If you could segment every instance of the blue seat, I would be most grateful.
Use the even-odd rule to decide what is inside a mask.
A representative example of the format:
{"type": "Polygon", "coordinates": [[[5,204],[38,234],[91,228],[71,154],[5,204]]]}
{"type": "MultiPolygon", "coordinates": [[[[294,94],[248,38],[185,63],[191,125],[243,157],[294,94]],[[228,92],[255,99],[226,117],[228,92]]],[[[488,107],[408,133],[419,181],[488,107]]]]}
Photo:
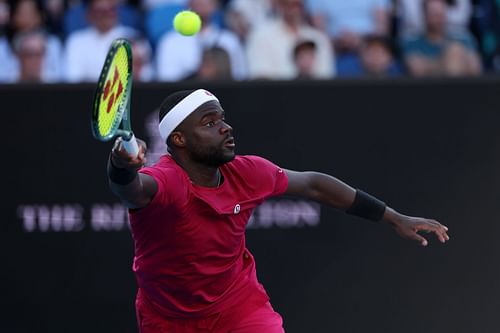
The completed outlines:
{"type": "Polygon", "coordinates": [[[155,47],[158,41],[163,34],[173,29],[173,20],[176,14],[180,11],[186,9],[184,6],[176,4],[169,4],[156,7],[147,12],[145,16],[145,25],[144,23],[145,32],[151,44],[155,47]]]}
{"type": "MultiPolygon", "coordinates": [[[[169,31],[173,30],[173,22],[175,15],[179,12],[188,8],[182,5],[176,4],[168,4],[156,7],[147,12],[145,16],[145,32],[151,44],[155,47],[162,35],[169,31]]],[[[220,27],[224,27],[224,15],[223,11],[219,9],[214,14],[211,20],[215,24],[220,27]]]]}

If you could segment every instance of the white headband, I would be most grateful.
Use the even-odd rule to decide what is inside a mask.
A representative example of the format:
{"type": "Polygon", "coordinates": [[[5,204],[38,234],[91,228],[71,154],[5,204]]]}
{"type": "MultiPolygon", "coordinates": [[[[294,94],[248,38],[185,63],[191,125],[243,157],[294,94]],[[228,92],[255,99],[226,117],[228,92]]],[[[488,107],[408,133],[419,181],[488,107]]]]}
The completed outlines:
{"type": "Polygon", "coordinates": [[[200,106],[205,103],[209,101],[220,101],[213,94],[203,89],[198,89],[187,96],[183,99],[171,109],[161,121],[159,124],[159,131],[162,138],[165,143],[168,137],[181,122],[200,106]]]}

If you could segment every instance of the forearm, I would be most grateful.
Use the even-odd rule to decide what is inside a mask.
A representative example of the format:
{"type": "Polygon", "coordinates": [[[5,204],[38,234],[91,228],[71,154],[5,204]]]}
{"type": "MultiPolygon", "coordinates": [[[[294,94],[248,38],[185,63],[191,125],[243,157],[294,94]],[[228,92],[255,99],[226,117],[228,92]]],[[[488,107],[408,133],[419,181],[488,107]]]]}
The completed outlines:
{"type": "Polygon", "coordinates": [[[384,202],[358,189],[355,189],[335,177],[325,174],[317,172],[301,172],[286,170],[288,178],[288,186],[286,194],[302,196],[310,199],[333,207],[346,212],[346,213],[374,221],[380,221],[388,214],[387,218],[392,221],[396,220],[393,215],[398,214],[393,211],[387,213],[386,206],[384,202]]]}
{"type": "Polygon", "coordinates": [[[435,232],[439,239],[443,242],[448,241],[447,228],[434,220],[408,216],[401,214],[389,207],[382,201],[373,196],[358,189],[355,189],[336,178],[326,174],[315,172],[302,172],[289,170],[285,170],[288,178],[288,186],[285,194],[302,196],[339,209],[349,214],[373,221],[383,221],[388,223],[394,227],[396,231],[403,237],[418,240],[423,246],[427,245],[427,240],[417,233],[421,230],[435,232]]]}
{"type": "Polygon", "coordinates": [[[142,191],[143,186],[141,181],[138,175],[132,182],[126,185],[122,185],[115,183],[109,178],[109,185],[111,190],[127,207],[132,208],[136,208],[134,202],[135,200],[142,191]]]}
{"type": "Polygon", "coordinates": [[[349,214],[361,217],[369,220],[376,221],[383,220],[392,224],[396,224],[399,214],[391,208],[387,208],[385,203],[378,199],[360,190],[356,190],[343,182],[331,176],[320,174],[313,174],[311,180],[315,195],[317,200],[342,210],[349,214]]]}
{"type": "Polygon", "coordinates": [[[151,199],[152,195],[149,195],[148,191],[145,185],[147,181],[146,176],[142,177],[137,171],[123,168],[119,168],[113,165],[111,158],[108,162],[108,180],[111,191],[129,208],[137,208],[144,207],[151,199]]]}

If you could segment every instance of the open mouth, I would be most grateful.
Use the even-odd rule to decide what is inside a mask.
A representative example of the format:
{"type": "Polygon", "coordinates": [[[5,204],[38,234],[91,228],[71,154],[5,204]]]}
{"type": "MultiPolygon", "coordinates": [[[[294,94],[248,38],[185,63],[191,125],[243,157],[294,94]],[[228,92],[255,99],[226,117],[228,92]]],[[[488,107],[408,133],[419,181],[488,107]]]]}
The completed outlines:
{"type": "Polygon", "coordinates": [[[230,148],[234,148],[235,146],[235,142],[233,137],[232,137],[228,139],[224,142],[224,146],[230,148]]]}

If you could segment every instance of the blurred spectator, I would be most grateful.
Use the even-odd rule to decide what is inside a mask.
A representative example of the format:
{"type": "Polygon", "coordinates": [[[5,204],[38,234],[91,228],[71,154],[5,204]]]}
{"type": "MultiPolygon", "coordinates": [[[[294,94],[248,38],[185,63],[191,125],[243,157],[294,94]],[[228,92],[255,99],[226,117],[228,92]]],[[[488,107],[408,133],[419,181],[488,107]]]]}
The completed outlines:
{"type": "Polygon", "coordinates": [[[313,41],[316,46],[316,56],[314,70],[314,77],[327,79],[334,77],[334,54],[327,35],[307,24],[302,0],[278,0],[278,15],[254,28],[249,34],[247,42],[247,58],[249,62],[250,77],[256,79],[294,79],[297,75],[297,69],[294,64],[292,54],[297,42],[304,39],[313,41]]]}
{"type": "Polygon", "coordinates": [[[183,36],[174,31],[169,32],[162,37],[158,43],[156,55],[158,80],[167,81],[176,81],[185,79],[191,76],[197,71],[200,66],[202,58],[203,50],[215,47],[219,47],[225,50],[229,54],[231,63],[231,70],[233,79],[239,80],[247,78],[247,69],[245,55],[242,47],[236,35],[228,30],[222,29],[211,21],[212,15],[216,12],[218,4],[216,0],[190,0],[189,5],[192,10],[199,14],[202,21],[202,27],[200,32],[194,36],[189,37],[183,36]]]}
{"type": "Polygon", "coordinates": [[[360,51],[361,69],[360,74],[365,76],[386,77],[401,75],[403,73],[400,65],[393,55],[393,48],[388,38],[375,35],[370,35],[364,37],[360,51]]]}
{"type": "Polygon", "coordinates": [[[132,64],[134,80],[141,82],[148,82],[154,80],[154,71],[152,57],[152,49],[148,40],[141,36],[136,36],[130,39],[133,58],[133,64],[132,64]]]}
{"type": "Polygon", "coordinates": [[[307,0],[307,5],[312,17],[313,23],[316,27],[328,33],[334,44],[337,56],[341,57],[345,54],[356,53],[361,43],[363,36],[370,34],[376,34],[384,36],[388,35],[390,31],[390,17],[391,5],[390,0],[332,0],[328,1],[322,0],[307,0]]]}
{"type": "Polygon", "coordinates": [[[388,38],[376,35],[367,35],[362,40],[359,52],[359,56],[352,57],[350,63],[345,65],[338,73],[339,76],[354,77],[364,76],[379,77],[389,77],[399,75],[403,73],[399,62],[395,59],[393,49],[390,41],[388,38]]]}
{"type": "Polygon", "coordinates": [[[65,0],[45,0],[46,25],[48,31],[52,34],[57,36],[62,40],[64,36],[63,31],[63,20],[65,12],[65,0]]]}
{"type": "MultiPolygon", "coordinates": [[[[424,32],[424,21],[423,8],[422,4],[423,0],[397,0],[398,32],[399,37],[403,37],[424,32]]],[[[467,31],[472,15],[472,0],[447,0],[448,5],[446,10],[447,24],[447,29],[450,31],[467,31]]]]}
{"type": "Polygon", "coordinates": [[[44,34],[37,31],[25,32],[16,35],[13,42],[14,52],[19,62],[19,69],[18,76],[16,79],[17,82],[45,82],[48,80],[44,76],[43,69],[44,59],[46,55],[46,38],[44,34]]]}
{"type": "MultiPolygon", "coordinates": [[[[21,0],[10,2],[10,20],[6,30],[6,35],[0,38],[0,81],[7,82],[14,82],[19,76],[19,62],[13,51],[13,41],[17,35],[29,32],[41,32],[45,33],[43,8],[41,0],[21,0]]],[[[52,35],[46,35],[45,44],[46,44],[45,55],[43,58],[43,78],[47,81],[55,81],[60,79],[62,72],[62,45],[59,39],[52,35]]]]}
{"type": "Polygon", "coordinates": [[[487,69],[497,72],[500,72],[500,2],[495,0],[479,0],[478,6],[479,12],[477,23],[478,29],[485,65],[487,69]]]}
{"type": "Polygon", "coordinates": [[[465,31],[449,31],[447,28],[447,19],[446,15],[447,5],[444,0],[423,0],[423,8],[425,23],[425,32],[413,37],[407,37],[403,44],[403,51],[406,64],[411,74],[415,76],[442,75],[473,75],[481,73],[481,64],[479,55],[477,52],[475,42],[471,34],[465,31]]]}
{"type": "Polygon", "coordinates": [[[300,40],[296,45],[293,50],[293,58],[296,69],[296,79],[315,79],[314,68],[317,57],[317,48],[315,43],[311,40],[300,40]]]}
{"type": "Polygon", "coordinates": [[[230,59],[229,55],[225,49],[218,47],[212,47],[204,50],[202,56],[201,64],[197,71],[192,77],[187,78],[190,80],[211,81],[218,80],[232,80],[232,76],[230,59]]]}
{"type": "MultiPolygon", "coordinates": [[[[63,23],[64,36],[68,36],[75,31],[87,28],[93,24],[89,20],[87,7],[90,0],[84,0],[82,1],[70,1],[71,4],[64,14],[63,23]]],[[[130,5],[124,0],[117,0],[117,19],[120,25],[127,26],[139,31],[143,31],[143,21],[142,14],[134,6],[130,5]]]]}
{"type": "Polygon", "coordinates": [[[231,0],[228,4],[226,10],[226,23],[229,29],[236,33],[242,42],[245,43],[249,32],[258,25],[275,15],[276,7],[275,0],[231,0]]]}
{"type": "Polygon", "coordinates": [[[8,0],[0,0],[0,36],[4,35],[5,33],[6,28],[10,18],[10,13],[9,15],[10,7],[7,1],[8,0]]]}
{"type": "Polygon", "coordinates": [[[87,15],[88,20],[91,25],[87,28],[71,33],[68,37],[66,42],[65,57],[65,78],[70,82],[90,81],[95,82],[99,76],[108,50],[113,40],[117,38],[131,38],[139,33],[134,29],[120,25],[118,19],[118,0],[88,0],[87,15]]]}

